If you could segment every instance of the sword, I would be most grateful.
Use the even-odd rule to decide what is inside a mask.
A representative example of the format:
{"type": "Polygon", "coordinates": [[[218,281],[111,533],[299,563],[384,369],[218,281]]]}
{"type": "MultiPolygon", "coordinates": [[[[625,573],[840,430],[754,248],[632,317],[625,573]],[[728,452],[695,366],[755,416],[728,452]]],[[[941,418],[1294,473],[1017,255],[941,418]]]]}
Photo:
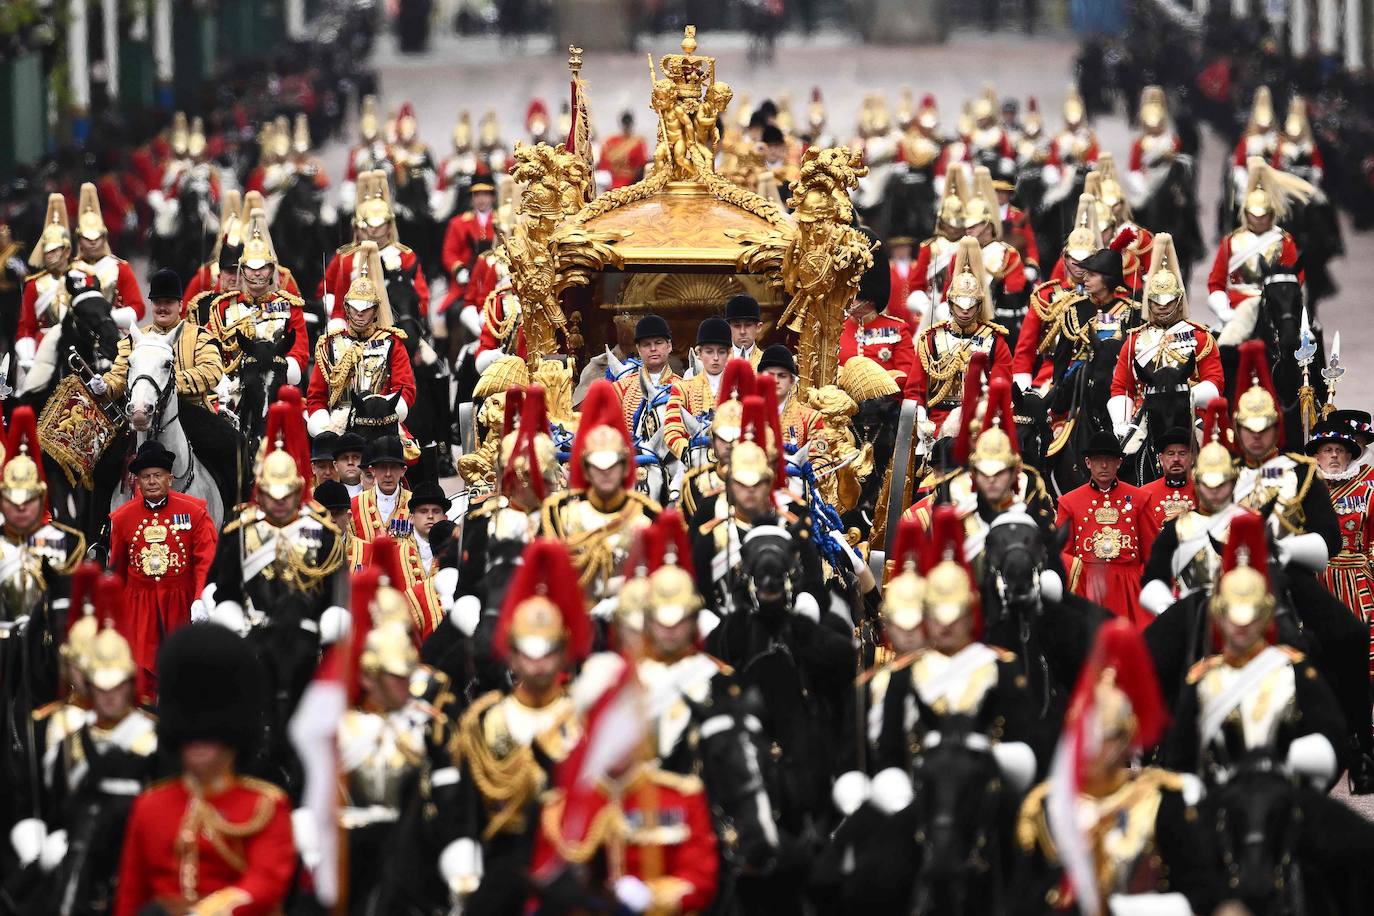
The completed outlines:
{"type": "Polygon", "coordinates": [[[0,401],[7,399],[13,393],[14,389],[10,383],[10,356],[7,352],[3,357],[0,357],[0,401]]]}
{"type": "Polygon", "coordinates": [[[1340,331],[1335,331],[1327,366],[1321,372],[1323,378],[1327,384],[1327,402],[1321,411],[1323,419],[1336,409],[1335,398],[1336,386],[1346,372],[1346,368],[1340,363],[1340,331]]]}
{"type": "Polygon", "coordinates": [[[1310,436],[1311,429],[1317,418],[1315,399],[1315,390],[1311,387],[1310,366],[1317,352],[1316,342],[1311,330],[1307,308],[1304,305],[1301,318],[1299,348],[1293,353],[1302,371],[1302,384],[1298,393],[1300,415],[1302,420],[1304,441],[1310,436]]]}

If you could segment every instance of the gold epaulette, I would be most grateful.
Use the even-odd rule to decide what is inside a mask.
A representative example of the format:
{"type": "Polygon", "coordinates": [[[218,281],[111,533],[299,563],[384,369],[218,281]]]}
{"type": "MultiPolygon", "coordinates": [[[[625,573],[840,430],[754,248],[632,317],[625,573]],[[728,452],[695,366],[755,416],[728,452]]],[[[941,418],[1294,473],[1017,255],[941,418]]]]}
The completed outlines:
{"type": "Polygon", "coordinates": [[[336,248],[336,256],[342,257],[350,255],[360,247],[360,244],[356,242],[351,242],[336,248]]]}
{"type": "Polygon", "coordinates": [[[1016,826],[1016,842],[1023,852],[1032,852],[1039,840],[1043,845],[1047,858],[1057,858],[1045,819],[1044,804],[1049,786],[1048,782],[1041,782],[1033,787],[1027,794],[1020,808],[1016,826]]]}
{"type": "Polygon", "coordinates": [[[277,295],[294,307],[303,308],[305,303],[303,299],[288,292],[285,289],[279,288],[276,292],[277,295]]]}
{"type": "Polygon", "coordinates": [[[402,254],[414,251],[410,247],[398,241],[391,244],[395,249],[402,254]]]}
{"type": "Polygon", "coordinates": [[[1186,677],[1187,684],[1197,684],[1206,674],[1220,665],[1223,660],[1221,655],[1214,655],[1197,661],[1189,670],[1186,677]]]}
{"type": "Polygon", "coordinates": [[[384,333],[401,340],[407,339],[407,333],[402,329],[391,326],[387,326],[378,328],[376,333],[384,333]]]}
{"type": "Polygon", "coordinates": [[[984,322],[984,326],[989,328],[1005,336],[1009,333],[1009,329],[995,322],[984,322]]]}
{"type": "Polygon", "coordinates": [[[993,650],[999,662],[1010,663],[1016,661],[1017,657],[1015,653],[1000,647],[988,645],[993,650]]]}
{"type": "Polygon", "coordinates": [[[696,775],[673,773],[653,766],[647,773],[647,779],[656,785],[668,788],[685,795],[694,795],[702,793],[704,789],[703,781],[696,775]]]}
{"type": "Polygon", "coordinates": [[[1287,656],[1292,663],[1297,663],[1305,661],[1305,653],[1304,653],[1288,645],[1280,644],[1275,647],[1287,656]]]}
{"type": "Polygon", "coordinates": [[[659,504],[647,496],[638,492],[637,490],[630,490],[625,492],[630,500],[638,502],[642,507],[656,513],[660,513],[664,510],[659,504]]]}
{"type": "Polygon", "coordinates": [[[270,782],[249,776],[239,776],[238,781],[242,786],[268,798],[273,801],[285,800],[286,794],[280,787],[270,782]]]}

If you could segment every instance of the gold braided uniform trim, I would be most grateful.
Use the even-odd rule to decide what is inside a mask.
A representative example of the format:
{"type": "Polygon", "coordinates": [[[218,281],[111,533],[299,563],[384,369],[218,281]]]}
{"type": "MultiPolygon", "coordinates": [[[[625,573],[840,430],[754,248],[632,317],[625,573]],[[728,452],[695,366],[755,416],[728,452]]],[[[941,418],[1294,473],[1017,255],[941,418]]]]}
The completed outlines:
{"type": "Polygon", "coordinates": [[[937,357],[929,351],[934,347],[935,333],[946,326],[955,334],[953,322],[942,322],[923,332],[917,351],[922,365],[928,377],[928,387],[935,389],[927,397],[928,403],[938,403],[953,394],[956,386],[961,384],[974,348],[972,341],[986,331],[994,335],[989,357],[996,346],[995,334],[1007,335],[1007,328],[993,322],[980,322],[969,334],[962,344],[937,357]]]}
{"type": "MultiPolygon", "coordinates": [[[[1094,850],[1094,859],[1101,859],[1098,853],[1104,831],[1116,820],[1110,814],[1126,810],[1164,791],[1181,792],[1184,786],[1183,777],[1179,774],[1148,766],[1115,793],[1121,796],[1113,809],[1103,812],[1098,822],[1089,832],[1089,845],[1094,850]]],[[[1032,788],[1023,801],[1017,820],[1016,839],[1023,852],[1031,852],[1038,845],[1047,859],[1055,862],[1059,861],[1059,855],[1049,827],[1045,806],[1049,783],[1044,781],[1032,788]]]]}
{"type": "Polygon", "coordinates": [[[587,490],[575,490],[548,497],[541,508],[542,532],[558,537],[566,543],[579,570],[579,585],[583,588],[603,574],[608,576],[614,573],[614,551],[606,542],[609,537],[619,533],[634,518],[646,511],[656,514],[662,511],[657,503],[635,490],[625,490],[627,500],[608,523],[590,531],[571,533],[563,531],[561,509],[586,496],[587,490]]]}
{"type": "Polygon", "coordinates": [[[259,793],[253,811],[245,821],[236,824],[229,821],[210,803],[205,800],[199,789],[188,781],[186,785],[191,797],[178,829],[175,847],[179,855],[181,887],[185,900],[193,902],[198,899],[199,837],[203,836],[231,868],[241,874],[248,866],[239,843],[230,844],[260,834],[273,817],[278,803],[284,796],[280,789],[262,781],[239,776],[236,780],[241,787],[259,793]]]}
{"type": "Polygon", "coordinates": [[[544,774],[535,757],[531,746],[522,745],[503,758],[498,758],[488,746],[483,733],[483,716],[506,697],[501,691],[491,691],[476,699],[461,718],[454,736],[455,764],[460,760],[466,763],[480,794],[489,807],[496,807],[483,831],[483,840],[489,840],[509,825],[519,830],[524,806],[536,797],[543,786],[544,774]]]}
{"type": "Polygon", "coordinates": [[[229,887],[217,891],[196,902],[194,906],[194,912],[200,916],[232,916],[239,907],[252,902],[253,898],[249,893],[241,888],[229,887]]]}
{"type": "Polygon", "coordinates": [[[499,289],[492,289],[487,295],[484,300],[481,313],[483,324],[493,335],[498,342],[507,343],[520,317],[520,313],[513,308],[508,315],[503,305],[501,307],[501,317],[496,316],[497,306],[501,304],[503,291],[499,289]]]}
{"type": "Polygon", "coordinates": [[[628,825],[622,811],[615,804],[607,802],[594,816],[583,840],[570,842],[563,836],[562,821],[566,800],[563,790],[557,789],[546,794],[540,820],[545,837],[564,861],[574,864],[586,864],[599,849],[607,839],[622,837],[628,833],[628,825]]]}

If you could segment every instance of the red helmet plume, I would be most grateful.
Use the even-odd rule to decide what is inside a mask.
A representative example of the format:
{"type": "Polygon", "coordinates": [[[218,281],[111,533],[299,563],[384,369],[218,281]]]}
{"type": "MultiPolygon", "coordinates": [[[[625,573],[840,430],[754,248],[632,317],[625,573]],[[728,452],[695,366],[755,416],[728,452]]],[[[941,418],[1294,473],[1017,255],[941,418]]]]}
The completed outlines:
{"type": "Polygon", "coordinates": [[[1127,227],[1118,233],[1108,247],[1112,250],[1121,253],[1125,252],[1135,241],[1138,236],[1136,230],[1130,227],[1127,227]]]}
{"type": "Polygon", "coordinates": [[[512,387],[507,390],[505,395],[503,421],[501,435],[502,439],[516,429],[521,415],[525,393],[525,389],[520,387],[512,387]]]}
{"type": "Polygon", "coordinates": [[[669,507],[659,514],[647,530],[645,565],[646,572],[650,573],[662,566],[669,565],[680,567],[689,573],[694,574],[686,524],[682,515],[675,507],[669,507]]]}
{"type": "Polygon", "coordinates": [[[32,406],[22,405],[15,408],[10,415],[7,431],[5,461],[11,460],[23,451],[33,460],[36,466],[39,482],[46,483],[45,474],[41,457],[41,447],[36,425],[36,416],[32,406]]]}
{"type": "Polygon", "coordinates": [[[503,601],[494,636],[493,649],[502,660],[508,659],[513,641],[522,637],[520,614],[523,605],[532,599],[543,598],[552,604],[561,619],[561,632],[567,648],[569,664],[574,664],[585,658],[590,651],[592,636],[591,624],[586,612],[579,578],[567,547],[561,542],[546,538],[538,538],[530,543],[523,552],[521,564],[511,582],[503,601]]]}
{"type": "MultiPolygon", "coordinates": [[[[1102,712],[1098,707],[1098,685],[1107,678],[1129,701],[1135,728],[1130,744],[1134,750],[1143,750],[1155,745],[1163,734],[1168,718],[1153,662],[1139,632],[1132,623],[1118,618],[1102,625],[1099,629],[1092,651],[1082,670],[1071,701],[1065,728],[1083,727],[1087,719],[1102,712]]],[[[1080,752],[1091,751],[1090,747],[1080,746],[1080,752]]]]}
{"type": "Polygon", "coordinates": [[[983,390],[983,379],[988,363],[987,354],[976,350],[971,356],[965,374],[961,406],[960,428],[954,443],[952,457],[956,465],[966,464],[971,448],[971,424],[977,409],[978,400],[983,390]]]}
{"type": "Polygon", "coordinates": [[[70,589],[68,613],[64,637],[64,643],[70,638],[71,628],[84,616],[84,606],[88,601],[95,609],[96,601],[95,585],[102,572],[102,567],[95,561],[88,560],[80,563],[72,575],[70,589]]]}
{"type": "Polygon", "coordinates": [[[891,563],[891,574],[895,575],[909,568],[914,570],[921,568],[924,534],[918,521],[913,516],[903,515],[893,541],[893,548],[889,559],[891,563]]]}
{"type": "MultiPolygon", "coordinates": [[[[785,473],[785,459],[783,455],[776,408],[771,406],[767,397],[760,393],[743,398],[740,442],[752,442],[762,448],[773,467],[774,490],[781,486],[785,473]]],[[[772,380],[767,377],[761,377],[771,388],[772,380]]]]}
{"type": "Polygon", "coordinates": [[[1217,442],[1234,454],[1235,448],[1227,400],[1221,397],[1215,397],[1205,406],[1202,418],[1202,443],[1217,442]]]}
{"type": "Polygon", "coordinates": [[[1010,382],[1004,378],[998,378],[989,383],[987,404],[983,416],[982,431],[997,426],[1008,436],[1012,450],[1019,454],[1019,447],[1010,382]]]}
{"type": "Polygon", "coordinates": [[[570,463],[570,489],[585,489],[588,485],[584,467],[584,458],[589,451],[587,443],[592,433],[600,427],[609,427],[619,435],[626,458],[625,488],[633,488],[635,484],[635,464],[633,458],[633,443],[626,424],[619,395],[614,384],[604,379],[593,382],[584,400],[576,434],[573,442],[570,463]]]}
{"type": "MultiPolygon", "coordinates": [[[[523,459],[524,467],[528,475],[530,489],[541,502],[547,495],[535,438],[541,434],[548,436],[549,428],[543,387],[535,385],[524,390],[520,398],[520,419],[510,453],[502,469],[501,492],[509,494],[521,485],[519,459],[523,459]]],[[[507,394],[506,425],[511,423],[511,393],[507,394]]]]}
{"type": "Polygon", "coordinates": [[[765,449],[773,460],[775,465],[775,483],[784,479],[786,458],[781,429],[776,383],[770,375],[756,375],[755,392],[764,402],[763,413],[769,437],[764,443],[765,449]]]}
{"type": "Polygon", "coordinates": [[[721,376],[721,382],[716,400],[717,404],[730,399],[743,399],[746,395],[754,393],[756,389],[756,375],[750,361],[740,358],[732,358],[726,364],[721,376]]]}

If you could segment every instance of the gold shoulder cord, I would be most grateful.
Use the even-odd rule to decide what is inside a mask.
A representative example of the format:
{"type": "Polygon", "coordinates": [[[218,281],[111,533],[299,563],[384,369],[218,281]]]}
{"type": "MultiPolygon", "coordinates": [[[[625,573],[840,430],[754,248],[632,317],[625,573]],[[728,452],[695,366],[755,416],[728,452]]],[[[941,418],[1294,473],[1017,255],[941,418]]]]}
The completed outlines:
{"type": "MultiPolygon", "coordinates": [[[[933,356],[926,345],[919,348],[920,359],[934,390],[928,397],[928,403],[938,403],[952,393],[956,380],[960,380],[967,366],[968,358],[967,354],[971,346],[970,341],[953,348],[942,356],[933,356]]],[[[932,336],[930,346],[934,347],[934,340],[932,336]]]]}
{"type": "Polygon", "coordinates": [[[329,357],[329,335],[321,338],[317,346],[316,362],[327,381],[328,389],[328,405],[331,409],[337,406],[352,374],[363,354],[363,346],[359,343],[352,343],[338,363],[331,367],[329,357]]]}
{"type": "Polygon", "coordinates": [[[595,816],[584,838],[578,841],[570,841],[564,837],[562,829],[562,817],[566,800],[561,790],[557,790],[546,797],[540,821],[544,834],[561,858],[570,863],[579,865],[587,863],[600,848],[606,840],[622,837],[628,832],[625,818],[618,806],[608,803],[595,816]]]}
{"type": "Polygon", "coordinates": [[[519,317],[518,311],[512,310],[508,316],[502,308],[502,317],[496,318],[496,306],[500,301],[500,290],[494,288],[487,295],[483,303],[482,314],[484,325],[491,330],[496,340],[505,342],[513,330],[519,317]]]}
{"type": "Polygon", "coordinates": [[[462,716],[455,736],[456,744],[455,765],[460,759],[466,762],[478,790],[486,802],[497,809],[490,817],[483,831],[483,840],[489,840],[522,815],[523,807],[539,793],[543,782],[543,772],[529,746],[521,746],[503,758],[497,758],[482,735],[482,716],[504,698],[500,691],[492,691],[477,699],[462,716]]]}

